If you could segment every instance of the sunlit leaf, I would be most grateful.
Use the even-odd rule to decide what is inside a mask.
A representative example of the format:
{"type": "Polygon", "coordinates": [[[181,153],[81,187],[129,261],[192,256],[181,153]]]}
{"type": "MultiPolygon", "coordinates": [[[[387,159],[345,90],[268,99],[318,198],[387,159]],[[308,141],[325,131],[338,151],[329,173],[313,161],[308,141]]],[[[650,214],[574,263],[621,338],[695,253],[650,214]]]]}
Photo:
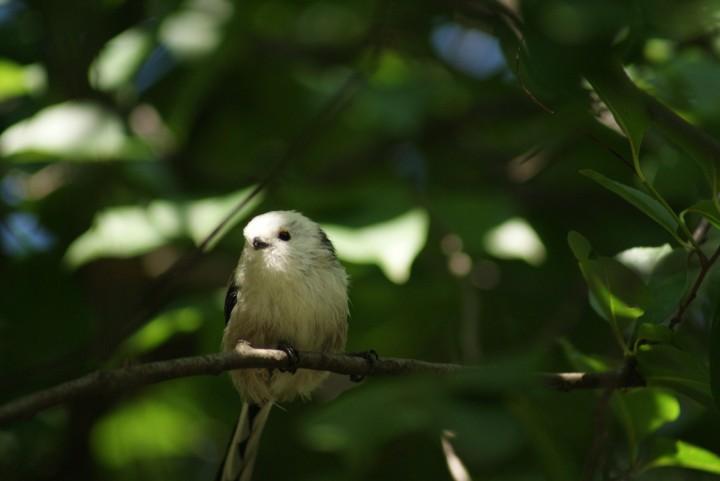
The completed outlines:
{"type": "Polygon", "coordinates": [[[651,275],[658,265],[674,251],[668,243],[658,247],[634,247],[621,252],[615,257],[627,266],[632,268],[648,282],[651,275]]]}
{"type": "Polygon", "coordinates": [[[708,367],[694,356],[673,346],[665,344],[647,344],[639,347],[637,352],[638,370],[650,386],[671,389],[706,406],[711,406],[713,402],[711,393],[708,367]]]}
{"type": "Polygon", "coordinates": [[[486,233],[484,245],[487,251],[491,254],[499,258],[506,259],[519,259],[524,261],[531,265],[539,265],[545,260],[546,254],[546,249],[536,232],[525,219],[519,218],[513,218],[504,222],[486,233]]]}
{"type": "Polygon", "coordinates": [[[426,242],[429,224],[429,216],[423,209],[414,209],[404,214],[388,221],[359,228],[352,228],[335,225],[327,225],[323,226],[336,247],[339,257],[352,262],[377,264],[391,281],[401,284],[409,279],[412,263],[422,249],[426,242]]]}
{"type": "Polygon", "coordinates": [[[22,67],[19,65],[6,59],[0,58],[0,100],[3,100],[27,93],[27,89],[24,80],[24,73],[22,67]]]}
{"type": "MultiPolygon", "coordinates": [[[[201,199],[187,203],[187,232],[191,239],[198,245],[205,240],[208,236],[232,210],[244,200],[255,187],[250,187],[225,196],[201,199]]],[[[261,193],[252,199],[226,223],[207,248],[211,248],[219,240],[242,219],[250,213],[260,202],[263,197],[261,193]]]]}
{"type": "Polygon", "coordinates": [[[181,214],[182,208],[167,201],[155,201],[145,207],[128,206],[110,208],[96,215],[91,228],[70,244],[65,256],[66,262],[73,268],[102,257],[133,257],[154,249],[179,236],[182,231],[181,214]]]}
{"type": "Polygon", "coordinates": [[[141,65],[152,46],[152,37],[149,32],[136,28],[132,28],[121,33],[106,43],[103,49],[90,67],[90,80],[92,85],[101,90],[115,90],[129,83],[141,65]]]}
{"type": "MultiPolygon", "coordinates": [[[[252,187],[226,196],[190,201],[177,201],[159,200],[151,202],[146,206],[126,206],[109,208],[97,214],[90,229],[79,237],[69,246],[64,260],[73,268],[102,257],[133,257],[157,248],[171,241],[186,237],[199,244],[239,202],[246,198],[252,187]]],[[[215,242],[254,208],[261,198],[257,196],[224,226],[223,231],[215,238],[215,242]]]]}
{"type": "Polygon", "coordinates": [[[687,255],[687,250],[680,248],[672,249],[669,244],[658,247],[636,247],[619,253],[616,258],[625,265],[632,268],[643,280],[647,285],[650,297],[640,321],[646,323],[660,323],[664,321],[675,311],[687,289],[689,281],[687,255]]]}
{"type": "Polygon", "coordinates": [[[640,340],[655,342],[672,342],[676,333],[666,325],[649,323],[641,323],[638,327],[636,334],[637,339],[640,340]]]}
{"type": "Polygon", "coordinates": [[[193,8],[192,3],[186,4],[186,8],[177,9],[165,18],[159,28],[158,35],[163,43],[178,57],[183,58],[195,59],[211,52],[219,45],[223,37],[223,24],[229,19],[233,12],[233,7],[231,3],[224,0],[210,0],[205,3],[204,8],[193,8]]]}
{"type": "Polygon", "coordinates": [[[644,313],[644,307],[648,301],[648,293],[646,287],[635,273],[620,263],[610,258],[601,257],[601,258],[584,261],[580,263],[581,270],[587,282],[594,300],[604,318],[623,330],[633,321],[644,313]]]}
{"type": "Polygon", "coordinates": [[[2,101],[16,97],[33,93],[44,87],[45,79],[44,70],[37,65],[23,66],[4,58],[0,58],[0,101],[2,101]]]}
{"type": "Polygon", "coordinates": [[[641,471],[646,471],[653,468],[664,467],[679,467],[693,469],[715,474],[720,474],[720,456],[708,450],[683,441],[664,439],[658,439],[654,444],[652,450],[652,456],[651,460],[641,467],[641,471]]]}
{"type": "Polygon", "coordinates": [[[679,225],[677,220],[673,216],[660,202],[643,192],[621,183],[610,179],[597,172],[590,170],[582,170],[581,173],[591,178],[607,189],[623,198],[641,211],[668,231],[679,243],[684,243],[682,239],[677,235],[679,225]]]}
{"type": "Polygon", "coordinates": [[[487,233],[509,219],[518,218],[520,210],[516,204],[515,200],[509,197],[487,193],[474,193],[470,194],[452,191],[435,193],[432,198],[433,211],[447,224],[448,231],[459,237],[463,243],[463,249],[471,255],[476,255],[482,252],[481,247],[485,247],[487,233]]]}
{"type": "Polygon", "coordinates": [[[197,331],[202,325],[203,316],[199,309],[189,306],[172,310],[165,312],[149,322],[129,338],[123,344],[120,348],[121,352],[128,356],[139,356],[161,345],[171,337],[180,333],[187,333],[197,331]]]}
{"type": "Polygon", "coordinates": [[[615,337],[621,347],[627,349],[623,334],[624,330],[634,321],[642,315],[649,301],[649,293],[647,287],[636,273],[618,261],[614,259],[593,254],[588,248],[589,244],[578,232],[571,232],[568,236],[568,240],[578,261],[580,269],[590,291],[591,303],[598,313],[602,317],[610,323],[615,337]]]}
{"type": "Polygon", "coordinates": [[[95,426],[91,434],[91,445],[96,456],[103,464],[115,468],[141,460],[149,460],[160,457],[176,457],[191,454],[202,440],[196,437],[197,430],[192,426],[200,426],[204,417],[186,403],[172,402],[150,396],[146,396],[125,404],[99,421],[95,426]]]}
{"type": "Polygon", "coordinates": [[[617,367],[617,360],[607,358],[602,356],[586,354],[578,350],[568,339],[563,338],[558,340],[560,346],[566,359],[574,370],[585,372],[603,372],[611,370],[617,367]]]}
{"type": "Polygon", "coordinates": [[[38,156],[61,157],[70,160],[95,160],[151,158],[148,148],[137,139],[128,136],[122,121],[117,114],[98,104],[86,101],[70,101],[45,108],[30,118],[16,123],[0,135],[0,150],[7,156],[38,156]]]}
{"type": "Polygon", "coordinates": [[[631,414],[632,423],[639,439],[657,431],[661,427],[676,420],[681,413],[680,404],[675,396],[662,390],[645,389],[641,389],[623,394],[624,399],[627,404],[631,414]]]}
{"type": "Polygon", "coordinates": [[[628,445],[631,452],[630,457],[635,460],[638,455],[638,444],[643,438],[656,431],[662,426],[676,420],[680,414],[680,405],[675,395],[656,389],[642,389],[623,393],[618,392],[612,399],[612,405],[617,416],[624,428],[628,439],[628,445]]]}

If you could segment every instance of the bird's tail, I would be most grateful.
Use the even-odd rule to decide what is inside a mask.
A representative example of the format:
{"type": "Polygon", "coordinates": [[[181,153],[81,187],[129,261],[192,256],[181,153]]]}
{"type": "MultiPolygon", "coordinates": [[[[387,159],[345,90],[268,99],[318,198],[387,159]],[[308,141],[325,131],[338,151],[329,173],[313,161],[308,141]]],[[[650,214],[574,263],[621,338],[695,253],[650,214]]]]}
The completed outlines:
{"type": "Polygon", "coordinates": [[[257,454],[260,437],[273,404],[269,402],[261,406],[245,402],[232,437],[223,463],[220,467],[217,478],[218,481],[250,481],[257,454]]]}

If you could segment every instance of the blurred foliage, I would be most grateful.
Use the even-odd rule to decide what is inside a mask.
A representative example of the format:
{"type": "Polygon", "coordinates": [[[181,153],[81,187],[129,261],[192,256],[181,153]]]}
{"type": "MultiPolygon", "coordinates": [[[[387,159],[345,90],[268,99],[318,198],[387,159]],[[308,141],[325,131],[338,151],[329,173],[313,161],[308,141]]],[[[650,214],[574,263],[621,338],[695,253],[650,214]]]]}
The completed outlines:
{"type": "MultiPolygon", "coordinates": [[[[628,479],[703,480],[719,474],[720,337],[716,309],[720,299],[718,174],[720,126],[720,3],[713,0],[571,0],[365,2],[344,0],[139,0],[4,0],[0,5],[0,401],[6,401],[99,368],[215,352],[221,343],[223,288],[244,244],[240,226],[252,213],[295,208],[326,226],[352,279],[349,352],[375,348],[381,355],[481,365],[478,374],[444,378],[367,379],[361,386],[333,376],[311,403],[293,403],[273,412],[263,437],[256,472],[258,479],[329,480],[451,479],[441,442],[442,435],[474,479],[628,479]],[[553,392],[533,382],[533,372],[617,370],[631,358],[649,387],[615,392],[553,392]],[[261,181],[268,185],[209,246],[203,239],[261,181]],[[189,270],[170,267],[190,258],[189,270]]],[[[49,410],[0,430],[0,480],[123,479],[212,479],[241,403],[225,377],[184,379],[110,396],[102,394],[49,410]]]]}

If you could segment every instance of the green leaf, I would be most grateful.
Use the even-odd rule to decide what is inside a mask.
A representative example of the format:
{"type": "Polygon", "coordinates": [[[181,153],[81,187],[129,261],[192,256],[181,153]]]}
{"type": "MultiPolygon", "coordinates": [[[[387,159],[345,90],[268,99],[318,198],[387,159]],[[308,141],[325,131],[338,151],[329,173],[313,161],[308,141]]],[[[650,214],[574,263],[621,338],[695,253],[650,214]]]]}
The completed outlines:
{"type": "Polygon", "coordinates": [[[711,406],[713,402],[710,387],[708,367],[695,357],[688,353],[670,345],[664,344],[650,345],[641,345],[637,351],[638,371],[645,379],[649,386],[667,388],[707,406],[711,406]]]}
{"type": "Polygon", "coordinates": [[[651,460],[641,467],[640,471],[646,471],[653,468],[664,467],[679,467],[698,470],[710,473],[720,474],[720,457],[716,454],[708,450],[680,440],[659,439],[652,445],[652,455],[651,460]]]}
{"type": "Polygon", "coordinates": [[[0,58],[0,101],[3,101],[30,93],[31,91],[28,72],[31,67],[25,67],[5,58],[0,58]]]}
{"type": "Polygon", "coordinates": [[[126,30],[107,42],[90,67],[91,75],[90,81],[95,88],[106,91],[112,91],[128,85],[132,82],[133,77],[141,66],[147,55],[153,46],[151,32],[138,28],[133,28],[126,30]]]}
{"type": "Polygon", "coordinates": [[[16,123],[10,127],[0,135],[0,149],[10,158],[23,159],[45,156],[84,161],[126,159],[148,159],[152,157],[149,147],[140,139],[128,135],[122,119],[113,111],[99,104],[87,101],[70,101],[45,108],[29,118],[16,123]]]}
{"type": "Polygon", "coordinates": [[[717,305],[711,328],[709,347],[709,369],[711,390],[715,405],[716,408],[720,410],[720,304],[717,305]]]}
{"type": "Polygon", "coordinates": [[[708,136],[661,103],[638,88],[627,75],[621,62],[615,59],[613,61],[600,63],[592,72],[586,72],[587,78],[603,102],[607,105],[616,121],[627,136],[631,147],[635,169],[642,176],[639,164],[641,144],[645,133],[651,125],[656,125],[679,147],[689,155],[701,169],[710,183],[714,199],[717,195],[718,189],[717,161],[720,156],[720,143],[708,136]]]}
{"type": "Polygon", "coordinates": [[[653,389],[643,389],[622,393],[618,392],[612,399],[612,406],[626,433],[631,460],[637,459],[639,442],[644,438],[666,424],[675,421],[680,414],[680,404],[675,396],[661,390],[653,389]]]}
{"type": "Polygon", "coordinates": [[[643,314],[649,300],[649,293],[646,286],[636,273],[615,259],[601,256],[591,256],[592,252],[590,245],[579,233],[571,232],[567,238],[578,260],[580,269],[590,290],[590,300],[597,313],[611,324],[614,336],[623,350],[627,351],[623,332],[629,325],[643,314]]]}
{"type": "Polygon", "coordinates": [[[148,395],[126,401],[102,418],[95,424],[91,433],[91,445],[96,457],[103,465],[116,469],[128,464],[164,457],[171,458],[187,455],[197,449],[198,440],[195,433],[206,427],[209,422],[204,413],[191,403],[179,401],[177,389],[163,387],[155,389],[152,396],[148,395]]]}
{"type": "MultiPolygon", "coordinates": [[[[712,189],[713,199],[717,199],[718,189],[718,178],[717,163],[720,158],[720,143],[684,119],[657,100],[647,94],[643,96],[646,105],[652,116],[653,122],[667,137],[692,158],[700,168],[709,182],[712,189]]],[[[720,210],[720,204],[715,200],[716,205],[720,210]]]]}
{"type": "Polygon", "coordinates": [[[685,244],[684,240],[677,235],[679,224],[677,219],[659,202],[644,192],[608,178],[597,172],[592,170],[582,170],[581,173],[594,180],[607,189],[623,198],[641,211],[668,231],[680,244],[685,244]]]}
{"type": "Polygon", "coordinates": [[[594,306],[599,309],[599,313],[614,326],[619,333],[628,327],[633,321],[642,316],[649,299],[647,288],[640,278],[632,271],[614,259],[602,257],[600,258],[580,262],[580,268],[588,285],[594,306]]]}
{"type": "MultiPolygon", "coordinates": [[[[199,245],[205,238],[235,206],[245,198],[253,187],[229,195],[192,201],[180,201],[158,200],[151,202],[146,206],[124,206],[109,208],[97,214],[90,229],[75,239],[68,248],[65,255],[65,262],[72,267],[77,267],[98,258],[107,257],[118,257],[122,258],[138,256],[180,238],[187,237],[199,245]]],[[[258,195],[225,225],[222,232],[215,238],[215,242],[256,206],[260,199],[258,195]]]]}
{"type": "Polygon", "coordinates": [[[589,259],[592,254],[592,247],[588,240],[582,235],[575,231],[570,231],[568,234],[568,243],[576,259],[580,260],[584,260],[589,259]]]}
{"type": "Polygon", "coordinates": [[[123,343],[118,350],[126,357],[138,357],[160,346],[173,336],[197,331],[202,327],[203,313],[197,306],[184,306],[164,312],[146,324],[123,343]]]}
{"type": "Polygon", "coordinates": [[[646,108],[643,93],[634,85],[625,72],[622,64],[618,61],[602,62],[593,72],[588,72],[586,76],[598,95],[610,110],[615,120],[628,138],[636,165],[639,158],[640,147],[645,133],[652,124],[652,120],[646,108]]]}
{"type": "MultiPolygon", "coordinates": [[[[635,271],[647,282],[651,279],[656,270],[662,265],[663,261],[673,254],[673,249],[668,243],[658,247],[633,247],[619,253],[615,257],[621,262],[635,271]]],[[[687,255],[685,250],[681,250],[684,259],[687,255]]]]}
{"type": "Polygon", "coordinates": [[[566,359],[575,371],[592,372],[602,372],[614,369],[619,362],[615,359],[611,359],[596,355],[590,355],[580,351],[567,339],[561,337],[558,342],[566,359]]]}
{"type": "Polygon", "coordinates": [[[680,214],[682,220],[687,213],[693,213],[698,214],[704,218],[714,227],[720,230],[720,214],[714,201],[712,200],[702,200],[687,209],[680,214]]]}
{"type": "Polygon", "coordinates": [[[676,333],[666,325],[650,323],[641,323],[638,327],[636,337],[639,340],[654,342],[664,342],[668,343],[673,341],[676,333]]]}
{"type": "Polygon", "coordinates": [[[630,391],[622,395],[626,403],[631,415],[631,421],[637,434],[639,440],[655,432],[664,425],[675,421],[681,413],[680,404],[676,396],[662,390],[646,389],[630,391]]]}
{"type": "Polygon", "coordinates": [[[501,259],[520,259],[535,267],[542,264],[547,256],[546,249],[537,233],[526,219],[519,217],[514,217],[486,232],[484,243],[485,250],[492,255],[501,259]]]}
{"type": "Polygon", "coordinates": [[[672,249],[669,244],[658,247],[638,247],[626,250],[615,256],[618,260],[639,274],[648,287],[650,298],[644,313],[638,322],[645,323],[663,323],[676,309],[686,291],[689,278],[688,272],[687,251],[682,248],[672,249]]]}

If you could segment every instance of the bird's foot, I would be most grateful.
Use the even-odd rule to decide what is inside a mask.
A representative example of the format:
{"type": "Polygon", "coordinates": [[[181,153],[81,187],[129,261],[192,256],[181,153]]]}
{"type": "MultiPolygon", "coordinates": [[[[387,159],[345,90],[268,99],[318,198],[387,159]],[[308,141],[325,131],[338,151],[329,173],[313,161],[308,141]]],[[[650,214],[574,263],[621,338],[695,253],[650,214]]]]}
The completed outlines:
{"type": "MultiPolygon", "coordinates": [[[[368,365],[368,372],[371,372],[373,368],[373,363],[380,359],[377,353],[374,349],[370,349],[366,351],[348,353],[348,355],[362,358],[366,360],[368,365]]],[[[361,374],[350,374],[350,381],[355,382],[360,382],[364,379],[365,375],[361,374]]]]}
{"type": "Polygon", "coordinates": [[[295,375],[300,359],[300,355],[297,349],[286,340],[280,340],[277,345],[276,349],[280,350],[286,353],[287,357],[287,361],[285,367],[278,369],[282,372],[288,372],[295,375]]]}

